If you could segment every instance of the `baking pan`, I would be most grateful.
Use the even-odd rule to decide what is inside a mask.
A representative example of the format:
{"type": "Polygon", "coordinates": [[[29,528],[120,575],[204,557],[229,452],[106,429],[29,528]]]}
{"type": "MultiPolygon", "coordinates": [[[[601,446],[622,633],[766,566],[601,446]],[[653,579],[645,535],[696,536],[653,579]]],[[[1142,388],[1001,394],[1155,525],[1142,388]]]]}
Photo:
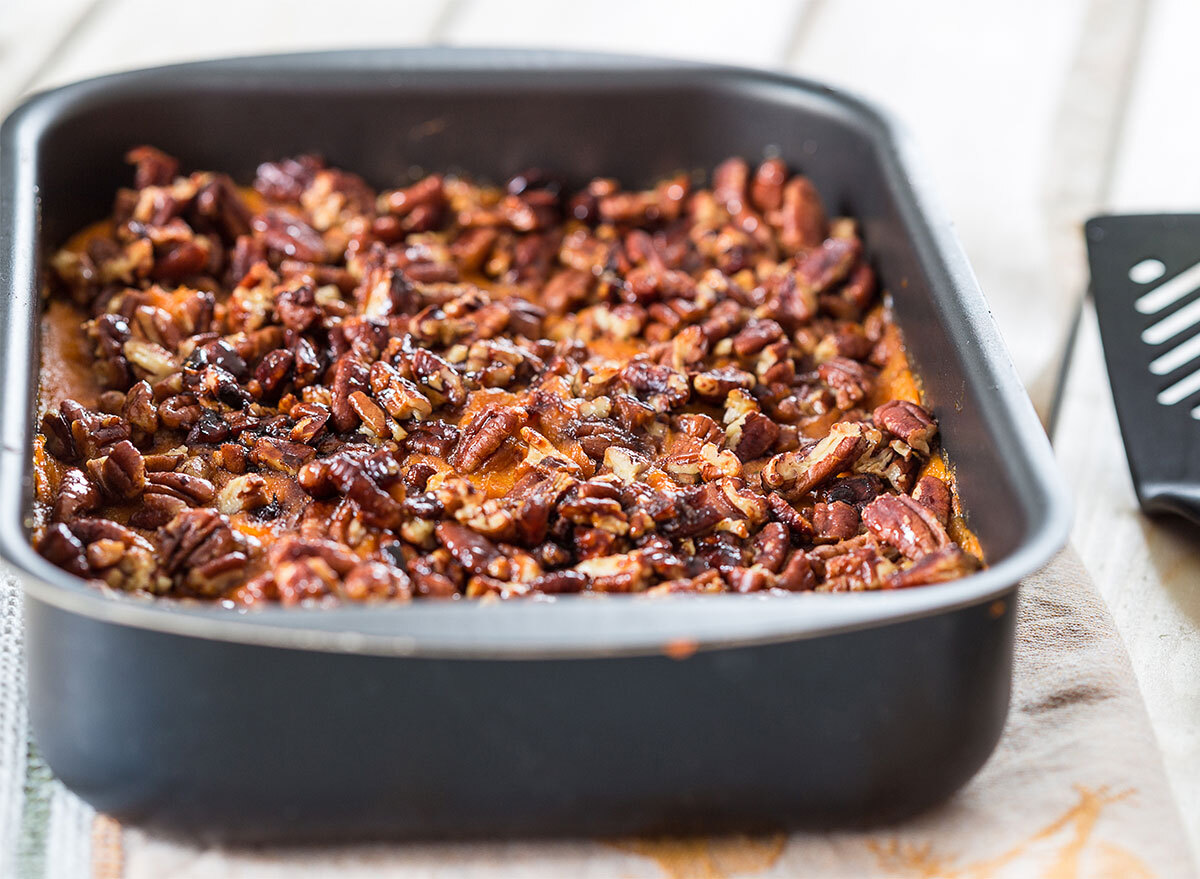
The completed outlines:
{"type": "Polygon", "coordinates": [[[1069,515],[1047,443],[961,250],[916,176],[895,126],[869,105],[815,83],[765,72],[586,54],[438,49],[325,53],[199,63],[91,80],[30,98],[0,130],[0,372],[5,378],[0,466],[0,546],[25,587],[31,719],[38,746],[57,776],[95,807],[126,821],[193,837],[234,840],[602,834],[858,824],[895,820],[947,797],[984,763],[1001,732],[1009,697],[1017,580],[1046,563],[1065,540],[1069,515]],[[129,177],[121,155],[144,141],[180,157],[185,168],[217,168],[249,180],[260,161],[313,150],[379,184],[395,183],[413,168],[463,170],[497,181],[530,164],[643,185],[677,169],[710,168],[726,156],[776,152],[813,179],[831,210],[858,217],[869,253],[887,287],[957,473],[959,491],[991,566],[959,582],[886,593],[763,597],[587,598],[488,604],[467,602],[324,610],[270,608],[248,613],[99,592],[44,561],[29,547],[40,259],[74,230],[108,212],[111,193],[129,177]]]}

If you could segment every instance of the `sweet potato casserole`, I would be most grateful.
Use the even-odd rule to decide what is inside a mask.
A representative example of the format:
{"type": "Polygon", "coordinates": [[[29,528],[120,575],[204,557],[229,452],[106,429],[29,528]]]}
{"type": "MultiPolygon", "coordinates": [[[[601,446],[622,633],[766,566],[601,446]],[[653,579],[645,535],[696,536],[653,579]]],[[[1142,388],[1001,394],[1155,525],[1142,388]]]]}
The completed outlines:
{"type": "Polygon", "coordinates": [[[739,157],[721,163],[707,188],[685,174],[638,192],[600,178],[573,193],[554,175],[530,170],[497,189],[439,173],[384,192],[312,155],[262,164],[250,190],[213,171],[180,176],[176,160],[149,146],[131,151],[136,186],[117,192],[112,218],[80,233],[53,257],[43,330],[40,433],[35,468],[41,511],[34,538],[40,553],[69,572],[116,589],[247,605],[608,592],[844,591],[915,586],[957,578],[980,567],[980,549],[964,524],[936,433],[852,219],[827,217],[812,183],[771,158],[754,169],[739,157]]]}

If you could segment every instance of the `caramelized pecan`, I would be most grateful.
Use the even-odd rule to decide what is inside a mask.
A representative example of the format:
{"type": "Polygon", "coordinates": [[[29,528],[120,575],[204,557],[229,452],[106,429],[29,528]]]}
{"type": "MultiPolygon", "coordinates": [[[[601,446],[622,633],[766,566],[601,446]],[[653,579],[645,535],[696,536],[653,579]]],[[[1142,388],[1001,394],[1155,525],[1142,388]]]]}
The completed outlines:
{"type": "Polygon", "coordinates": [[[949,544],[950,540],[943,526],[929,509],[906,496],[883,495],[872,502],[862,510],[862,521],[878,539],[895,547],[907,558],[915,559],[949,544]]]}
{"type": "Polygon", "coordinates": [[[507,410],[494,406],[489,406],[478,413],[462,433],[454,450],[448,460],[452,467],[462,472],[470,473],[479,468],[483,462],[498,450],[505,440],[516,435],[527,419],[527,414],[522,410],[511,409],[507,410]]]}
{"type": "Polygon", "coordinates": [[[798,495],[809,491],[850,468],[867,447],[860,424],[849,422],[839,422],[833,426],[829,434],[808,451],[785,452],[770,459],[762,471],[763,484],[774,489],[784,489],[798,495]]]}
{"type": "Polygon", "coordinates": [[[926,475],[919,479],[912,493],[912,498],[929,509],[938,521],[944,525],[949,521],[952,505],[952,496],[949,488],[943,480],[933,475],[926,475]]]}
{"type": "Polygon", "coordinates": [[[217,595],[238,579],[247,561],[247,546],[245,538],[231,528],[228,521],[223,515],[207,509],[189,509],[181,512],[159,530],[157,537],[162,556],[163,569],[179,586],[197,594],[210,597],[217,595]]]}
{"type": "Polygon", "coordinates": [[[874,413],[875,423],[923,454],[929,454],[931,442],[937,431],[936,423],[925,409],[917,404],[904,400],[892,400],[878,407],[874,413]]]}

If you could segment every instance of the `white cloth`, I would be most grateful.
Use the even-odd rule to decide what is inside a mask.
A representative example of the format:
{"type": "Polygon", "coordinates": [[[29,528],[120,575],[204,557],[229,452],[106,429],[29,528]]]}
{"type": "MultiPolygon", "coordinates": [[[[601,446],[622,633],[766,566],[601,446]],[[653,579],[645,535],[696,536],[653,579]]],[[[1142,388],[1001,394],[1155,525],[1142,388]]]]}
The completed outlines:
{"type": "MultiPolygon", "coordinates": [[[[79,820],[91,814],[55,783],[49,827],[40,832],[56,846],[68,846],[64,834],[90,832],[92,875],[130,879],[273,879],[285,877],[419,877],[423,879],[533,879],[567,877],[642,879],[718,879],[722,877],[837,877],[841,879],[1182,879],[1196,875],[1129,662],[1107,611],[1073,552],[1068,550],[1022,586],[1013,700],[1006,729],[996,752],[978,776],[947,803],[902,825],[865,832],[714,838],[353,846],[317,849],[231,849],[196,847],[117,827],[110,819],[79,820]]],[[[0,644],[0,672],[6,674],[0,704],[11,713],[10,668],[2,663],[19,630],[6,618],[6,642],[0,644]]],[[[11,761],[10,716],[6,713],[0,734],[1,760],[11,761]]],[[[0,766],[0,797],[12,796],[6,784],[15,770],[7,762],[0,766]]],[[[46,876],[77,875],[53,872],[54,857],[33,858],[46,876]]],[[[12,807],[1,801],[0,818],[11,820],[12,807]]],[[[10,839],[13,828],[0,824],[0,838],[10,839]]]]}

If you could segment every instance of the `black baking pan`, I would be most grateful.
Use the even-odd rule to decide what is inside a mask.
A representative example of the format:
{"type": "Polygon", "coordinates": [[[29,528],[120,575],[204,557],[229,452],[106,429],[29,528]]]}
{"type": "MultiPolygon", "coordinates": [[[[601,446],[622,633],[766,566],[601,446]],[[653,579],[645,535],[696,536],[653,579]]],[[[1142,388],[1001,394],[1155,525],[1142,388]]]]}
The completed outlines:
{"type": "Polygon", "coordinates": [[[33,97],[0,130],[0,372],[4,377],[0,487],[0,546],[25,587],[32,724],[38,745],[56,775],[92,805],[125,821],[193,837],[234,840],[597,834],[860,824],[898,819],[946,798],[982,766],[1002,732],[1010,689],[1017,582],[1047,562],[1065,540],[1069,515],[1047,441],[946,219],[934,210],[893,125],[870,105],[817,84],[772,73],[606,56],[544,52],[438,49],[324,53],[191,64],[88,81],[33,97]],[[108,213],[111,193],[129,177],[121,155],[140,142],[156,144],[192,168],[217,168],[246,181],[260,161],[313,150],[379,184],[400,182],[414,168],[455,170],[496,181],[531,165],[645,185],[677,169],[710,168],[726,156],[777,153],[813,179],[832,210],[854,215],[895,307],[990,567],[960,582],[885,593],[778,597],[574,598],[522,603],[438,603],[326,610],[268,609],[251,613],[102,593],[47,563],[29,547],[33,502],[31,467],[41,258],[75,229],[108,213]]]}

